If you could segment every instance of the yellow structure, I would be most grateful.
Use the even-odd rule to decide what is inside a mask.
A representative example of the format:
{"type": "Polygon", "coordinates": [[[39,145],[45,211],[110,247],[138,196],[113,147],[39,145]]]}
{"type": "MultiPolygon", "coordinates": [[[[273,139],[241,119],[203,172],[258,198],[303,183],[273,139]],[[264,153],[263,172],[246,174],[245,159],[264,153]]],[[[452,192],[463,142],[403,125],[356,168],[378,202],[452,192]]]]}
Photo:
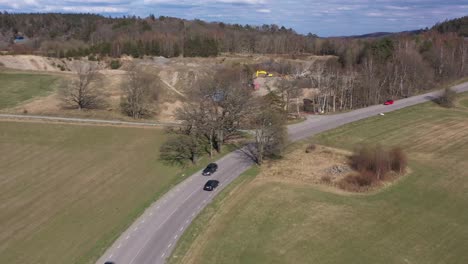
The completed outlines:
{"type": "Polygon", "coordinates": [[[274,75],[272,74],[271,74],[265,71],[261,70],[260,70],[256,72],[256,77],[259,77],[260,74],[263,74],[267,77],[271,77],[274,75]]]}

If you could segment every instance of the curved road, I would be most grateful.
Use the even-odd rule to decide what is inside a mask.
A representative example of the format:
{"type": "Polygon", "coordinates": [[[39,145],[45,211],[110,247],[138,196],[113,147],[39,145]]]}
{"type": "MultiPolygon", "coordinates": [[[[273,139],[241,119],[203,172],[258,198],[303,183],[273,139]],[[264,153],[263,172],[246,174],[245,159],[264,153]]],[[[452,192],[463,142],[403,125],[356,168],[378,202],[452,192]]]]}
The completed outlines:
{"type": "MultiPolygon", "coordinates": [[[[166,258],[170,255],[180,237],[194,218],[213,198],[216,194],[253,164],[252,160],[245,155],[241,149],[227,155],[218,161],[219,169],[212,177],[203,177],[199,171],[175,187],[154,203],[121,235],[97,262],[99,264],[110,262],[117,264],[154,264],[165,263],[166,258]],[[221,184],[215,191],[211,192],[202,191],[202,187],[208,178],[219,180],[221,184]]],[[[377,105],[337,115],[309,117],[307,121],[287,127],[291,142],[309,137],[321,132],[355,121],[428,101],[438,96],[441,93],[437,91],[396,101],[394,105],[389,106],[377,105]]],[[[457,92],[468,92],[468,82],[454,87],[457,92]]]]}

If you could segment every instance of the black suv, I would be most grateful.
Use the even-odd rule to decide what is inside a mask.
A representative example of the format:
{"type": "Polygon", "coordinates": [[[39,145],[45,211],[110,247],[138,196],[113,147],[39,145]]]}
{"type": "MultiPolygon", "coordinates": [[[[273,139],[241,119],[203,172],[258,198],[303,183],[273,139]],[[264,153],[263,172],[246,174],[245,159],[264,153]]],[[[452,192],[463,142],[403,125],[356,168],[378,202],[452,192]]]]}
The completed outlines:
{"type": "Polygon", "coordinates": [[[208,191],[212,191],[219,185],[219,181],[215,180],[209,180],[209,182],[208,180],[204,186],[203,190],[208,191]]]}
{"type": "Polygon", "coordinates": [[[206,168],[202,171],[202,175],[207,176],[211,175],[212,174],[217,171],[218,165],[215,163],[211,163],[209,164],[208,164],[206,168]]]}

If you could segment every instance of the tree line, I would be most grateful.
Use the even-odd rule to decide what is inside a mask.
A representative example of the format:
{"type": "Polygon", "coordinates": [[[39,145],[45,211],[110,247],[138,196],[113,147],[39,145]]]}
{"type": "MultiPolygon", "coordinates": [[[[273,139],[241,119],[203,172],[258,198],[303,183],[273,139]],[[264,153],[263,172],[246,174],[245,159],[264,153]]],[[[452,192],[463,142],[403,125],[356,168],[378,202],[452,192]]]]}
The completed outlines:
{"type": "Polygon", "coordinates": [[[91,54],[118,57],[124,54],[139,57],[146,55],[173,57],[181,55],[188,56],[216,56],[221,52],[244,53],[294,53],[313,52],[315,35],[311,34],[305,36],[297,33],[293,30],[275,25],[251,26],[252,25],[227,24],[214,22],[210,23],[199,20],[187,20],[162,16],[157,18],[153,15],[143,18],[132,16],[117,17],[113,18],[90,14],[63,14],[53,13],[31,14],[11,14],[6,12],[0,13],[0,41],[12,43],[15,37],[20,34],[24,35],[29,40],[23,45],[13,45],[12,50],[21,53],[29,53],[36,52],[48,56],[63,57],[86,56],[91,54]]]}
{"type": "Polygon", "coordinates": [[[323,113],[350,110],[381,103],[389,99],[397,99],[411,96],[440,87],[468,75],[466,64],[468,57],[468,48],[467,41],[462,37],[454,33],[440,33],[436,31],[428,31],[418,35],[402,35],[386,38],[381,38],[365,40],[355,39],[328,39],[326,46],[333,55],[326,60],[319,60],[309,63],[292,63],[285,61],[281,63],[273,62],[260,64],[262,69],[288,75],[290,79],[282,79],[276,83],[277,88],[271,91],[281,99],[284,108],[291,112],[299,112],[299,107],[308,112],[323,113]],[[305,97],[303,103],[297,99],[305,97]],[[303,93],[309,91],[308,96],[303,93]]]}

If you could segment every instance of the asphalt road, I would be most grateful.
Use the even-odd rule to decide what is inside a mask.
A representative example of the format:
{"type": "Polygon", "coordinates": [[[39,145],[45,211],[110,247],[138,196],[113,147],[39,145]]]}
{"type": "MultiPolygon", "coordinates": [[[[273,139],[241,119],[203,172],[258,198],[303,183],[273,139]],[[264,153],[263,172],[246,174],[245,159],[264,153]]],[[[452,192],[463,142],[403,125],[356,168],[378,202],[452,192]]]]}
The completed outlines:
{"type": "MultiPolygon", "coordinates": [[[[178,240],[190,223],[197,215],[213,198],[220,191],[253,164],[252,160],[248,158],[242,150],[237,150],[227,155],[218,161],[219,169],[213,176],[209,177],[202,176],[200,171],[194,174],[175,187],[154,203],[122,234],[96,263],[102,264],[108,261],[117,264],[152,264],[165,263],[166,258],[170,256],[178,240]],[[202,187],[208,179],[215,179],[220,181],[220,186],[213,192],[202,191],[202,187]]],[[[394,105],[389,106],[377,105],[341,114],[325,116],[312,116],[305,121],[288,127],[289,136],[291,141],[295,141],[309,137],[321,132],[332,129],[351,122],[399,109],[431,100],[438,96],[441,92],[433,92],[396,101],[394,105]]],[[[468,92],[468,82],[454,87],[457,92],[468,92]]]]}

